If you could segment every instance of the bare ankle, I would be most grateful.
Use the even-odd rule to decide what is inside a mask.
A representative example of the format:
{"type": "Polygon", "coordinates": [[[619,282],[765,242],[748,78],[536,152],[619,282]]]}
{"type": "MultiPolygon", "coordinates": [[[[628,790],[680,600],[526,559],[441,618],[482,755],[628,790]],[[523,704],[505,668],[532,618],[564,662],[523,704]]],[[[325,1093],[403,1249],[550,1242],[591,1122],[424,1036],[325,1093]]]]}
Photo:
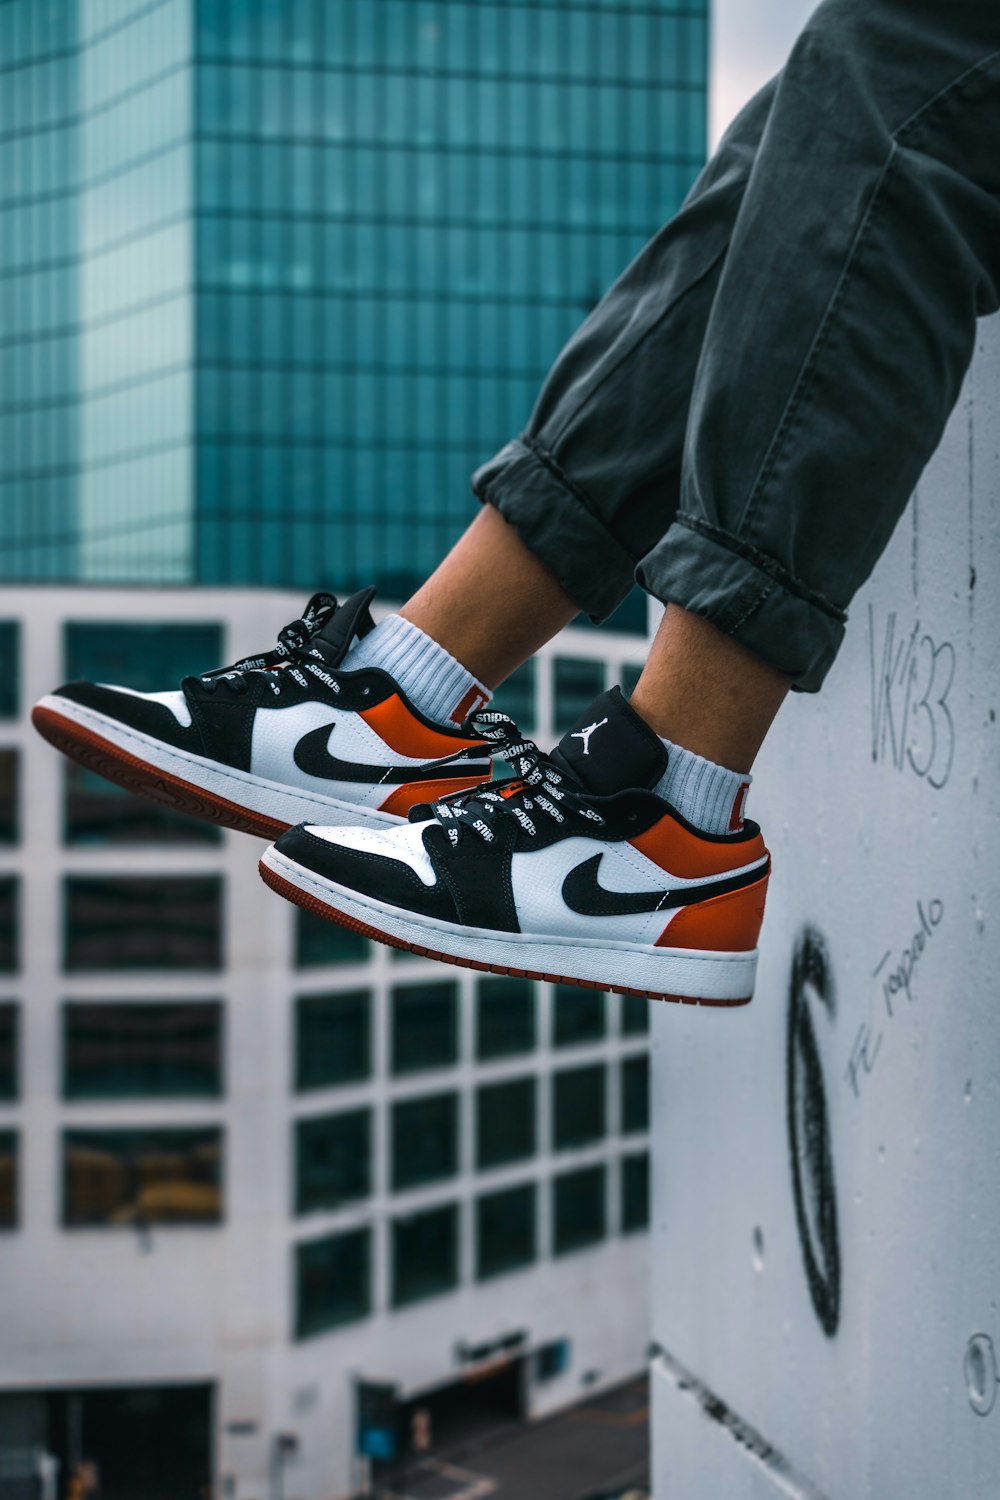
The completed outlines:
{"type": "Polygon", "coordinates": [[[670,604],[654,639],[647,662],[631,700],[633,707],[656,732],[700,756],[736,772],[749,772],[758,751],[791,684],[792,680],[706,619],[670,604]]]}

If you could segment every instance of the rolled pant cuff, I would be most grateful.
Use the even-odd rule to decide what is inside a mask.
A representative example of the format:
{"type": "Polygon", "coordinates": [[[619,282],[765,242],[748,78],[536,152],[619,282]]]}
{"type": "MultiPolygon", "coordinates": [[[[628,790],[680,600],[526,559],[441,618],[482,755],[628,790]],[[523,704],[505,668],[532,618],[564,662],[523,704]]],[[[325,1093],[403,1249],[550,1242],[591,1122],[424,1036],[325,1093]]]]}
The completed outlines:
{"type": "Polygon", "coordinates": [[[541,562],[554,574],[571,599],[596,622],[606,619],[633,588],[635,561],[599,520],[584,494],[545,449],[528,438],[512,440],[472,475],[472,486],[477,498],[494,506],[541,562]]]}
{"type": "Polygon", "coordinates": [[[793,578],[774,558],[747,543],[696,518],[677,519],[660,543],[638,564],[636,578],[647,591],[664,603],[673,603],[704,617],[769,663],[790,676],[797,691],[818,692],[844,636],[846,613],[793,578]]]}

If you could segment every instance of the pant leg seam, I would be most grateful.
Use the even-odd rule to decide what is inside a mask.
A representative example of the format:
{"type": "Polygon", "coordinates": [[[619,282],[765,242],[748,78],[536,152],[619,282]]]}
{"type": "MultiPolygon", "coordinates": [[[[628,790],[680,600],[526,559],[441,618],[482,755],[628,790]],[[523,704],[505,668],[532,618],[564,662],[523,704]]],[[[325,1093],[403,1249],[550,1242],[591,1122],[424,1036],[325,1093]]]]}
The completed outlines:
{"type": "Polygon", "coordinates": [[[835,318],[849,286],[862,249],[867,241],[876,213],[884,198],[884,190],[898,160],[899,151],[893,140],[869,200],[835,287],[785,406],[740,520],[741,531],[749,528],[763,493],[782,455],[789,432],[807,395],[812,375],[831,334],[835,318]]]}
{"type": "Polygon", "coordinates": [[[745,613],[744,620],[773,589],[773,584],[779,585],[840,623],[846,622],[847,613],[820,593],[802,582],[781,565],[775,558],[761,550],[741,536],[735,535],[716,526],[689,512],[679,512],[675,521],[744,558],[770,578],[773,582],[745,613]]]}
{"type": "Polygon", "coordinates": [[[806,398],[813,373],[832,333],[834,321],[848,289],[862,251],[869,239],[885,197],[885,190],[901,159],[901,136],[913,129],[928,112],[942,104],[957,88],[1000,56],[1000,51],[995,51],[966,68],[909,116],[890,136],[890,148],[834,290],[812,344],[793,387],[741,517],[741,530],[750,528],[763,492],[771,479],[784,450],[788,436],[806,398]]]}
{"type": "Polygon", "coordinates": [[[661,312],[621,354],[618,360],[607,370],[570,413],[566,414],[565,419],[559,429],[551,435],[550,441],[554,447],[563,439],[572,423],[579,419],[594,399],[627,360],[633,357],[647,339],[659,328],[662,323],[695,288],[701,284],[728,252],[730,241],[728,238],[705,267],[672,298],[661,312]]]}
{"type": "Polygon", "coordinates": [[[903,136],[914,128],[922,120],[923,116],[943,103],[955,89],[959,88],[970,78],[1000,59],[1000,50],[996,50],[972,64],[943,87],[902,122],[892,134],[893,141],[901,144],[903,136]]]}
{"type": "Polygon", "coordinates": [[[773,579],[765,583],[757,594],[750,598],[742,613],[733,620],[727,620],[726,628],[727,634],[734,635],[761,606],[773,592],[777,584],[773,579]]]}

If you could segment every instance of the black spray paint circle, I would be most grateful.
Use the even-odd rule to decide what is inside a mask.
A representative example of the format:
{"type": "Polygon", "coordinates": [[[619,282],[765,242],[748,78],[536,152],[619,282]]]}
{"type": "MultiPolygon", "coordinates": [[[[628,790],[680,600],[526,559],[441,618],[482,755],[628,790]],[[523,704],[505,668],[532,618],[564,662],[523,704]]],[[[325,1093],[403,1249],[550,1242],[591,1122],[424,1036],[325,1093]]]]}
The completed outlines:
{"type": "Polygon", "coordinates": [[[839,1324],[841,1297],[841,1266],[835,1181],[825,1085],[813,1017],[814,1000],[820,1003],[832,1019],[836,1008],[835,989],[825,941],[816,929],[806,926],[799,935],[793,957],[789,995],[786,1068],[787,1082],[787,1118],[791,1172],[797,1225],[809,1291],[816,1315],[825,1333],[832,1338],[839,1324]]]}

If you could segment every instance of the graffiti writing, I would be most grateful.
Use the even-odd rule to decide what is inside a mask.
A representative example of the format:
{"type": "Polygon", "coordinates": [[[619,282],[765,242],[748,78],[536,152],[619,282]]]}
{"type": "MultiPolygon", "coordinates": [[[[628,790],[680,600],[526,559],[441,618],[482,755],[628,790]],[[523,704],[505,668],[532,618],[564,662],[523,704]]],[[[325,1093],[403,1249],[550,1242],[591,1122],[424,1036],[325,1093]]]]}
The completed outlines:
{"type": "Polygon", "coordinates": [[[861,1097],[865,1081],[873,1073],[881,1051],[887,1025],[895,1020],[900,996],[911,1005],[915,1000],[914,982],[915,972],[944,916],[944,903],[938,898],[932,898],[926,904],[920,899],[916,904],[917,921],[911,940],[897,950],[887,949],[873,970],[872,978],[880,983],[879,1008],[884,1011],[886,1024],[862,1023],[855,1033],[844,1075],[855,1098],[861,1097]]]}
{"type": "Polygon", "coordinates": [[[881,1030],[873,1036],[872,1028],[867,1024],[861,1024],[856,1032],[845,1074],[855,1096],[860,1099],[863,1080],[873,1072],[883,1042],[883,1034],[881,1030]]]}
{"type": "Polygon", "coordinates": [[[951,641],[938,641],[917,622],[908,634],[897,634],[897,615],[891,611],[886,622],[880,662],[876,662],[876,632],[874,610],[869,605],[869,634],[871,681],[871,746],[873,762],[890,764],[900,772],[907,768],[937,790],[945,786],[950,776],[955,754],[955,724],[947,701],[955,676],[956,652],[951,641]]]}

